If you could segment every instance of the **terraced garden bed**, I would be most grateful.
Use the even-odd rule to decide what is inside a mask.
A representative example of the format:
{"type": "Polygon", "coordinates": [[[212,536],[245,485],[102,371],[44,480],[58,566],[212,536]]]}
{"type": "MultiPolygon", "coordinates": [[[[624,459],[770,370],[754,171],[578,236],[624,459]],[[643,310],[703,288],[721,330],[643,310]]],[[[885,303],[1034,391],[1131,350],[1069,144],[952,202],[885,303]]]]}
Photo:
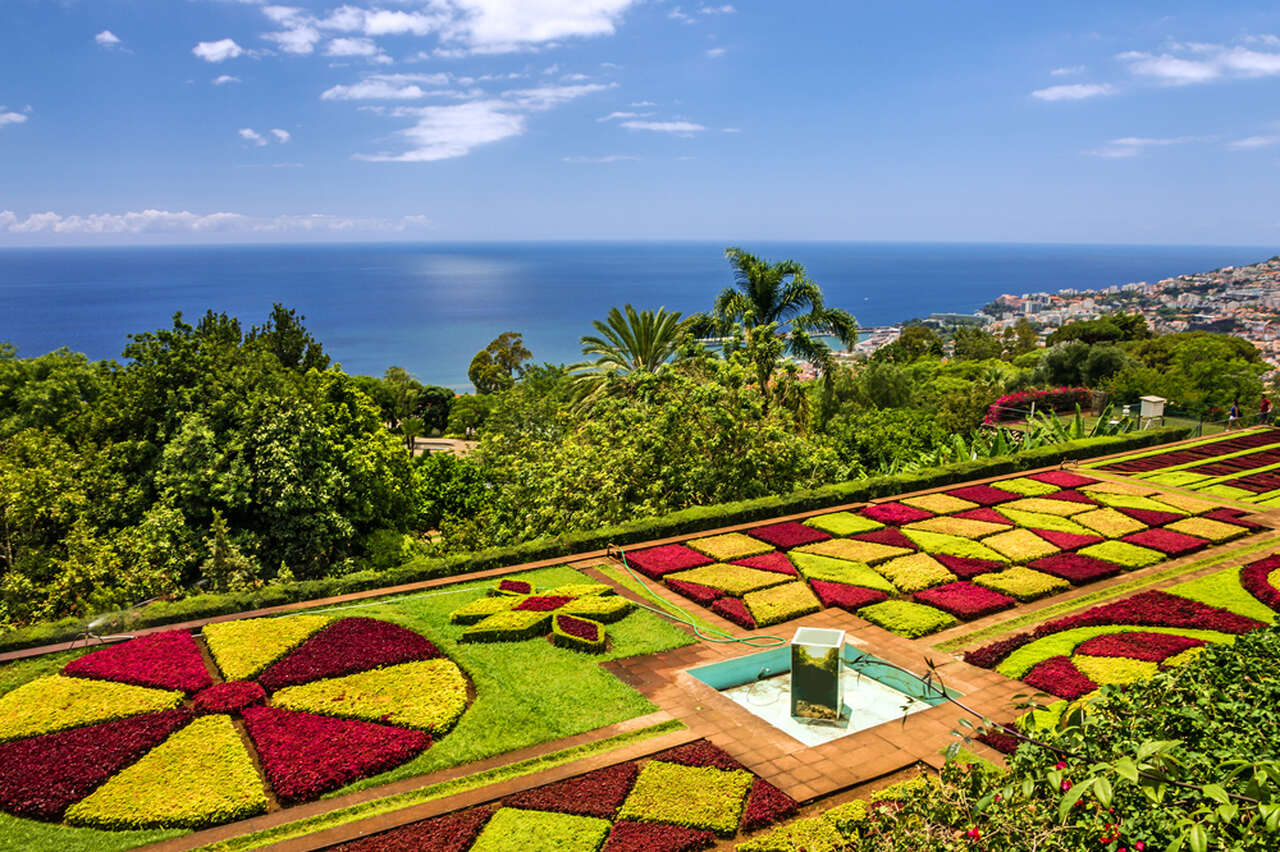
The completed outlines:
{"type": "Polygon", "coordinates": [[[1248,432],[1223,436],[1178,447],[1138,452],[1116,459],[1093,463],[1089,467],[1102,471],[1123,474],[1160,485],[1173,486],[1251,504],[1267,509],[1280,507],[1280,429],[1260,428],[1248,432]]]}

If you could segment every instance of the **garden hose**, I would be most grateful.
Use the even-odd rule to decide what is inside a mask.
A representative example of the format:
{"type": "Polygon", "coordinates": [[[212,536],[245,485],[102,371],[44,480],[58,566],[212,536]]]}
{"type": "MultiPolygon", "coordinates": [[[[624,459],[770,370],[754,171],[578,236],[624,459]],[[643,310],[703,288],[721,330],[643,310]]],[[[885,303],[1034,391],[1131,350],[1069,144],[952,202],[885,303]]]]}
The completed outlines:
{"type": "MultiPolygon", "coordinates": [[[[783,637],[775,635],[764,635],[748,637],[737,637],[714,628],[699,626],[692,617],[686,617],[684,613],[675,613],[638,602],[637,605],[644,609],[689,627],[697,638],[710,643],[741,643],[749,647],[768,648],[786,645],[788,640],[783,637]]],[[[671,606],[648,587],[644,581],[631,567],[622,548],[610,543],[608,551],[616,551],[623,568],[639,586],[643,592],[651,598],[663,604],[671,606]]]]}

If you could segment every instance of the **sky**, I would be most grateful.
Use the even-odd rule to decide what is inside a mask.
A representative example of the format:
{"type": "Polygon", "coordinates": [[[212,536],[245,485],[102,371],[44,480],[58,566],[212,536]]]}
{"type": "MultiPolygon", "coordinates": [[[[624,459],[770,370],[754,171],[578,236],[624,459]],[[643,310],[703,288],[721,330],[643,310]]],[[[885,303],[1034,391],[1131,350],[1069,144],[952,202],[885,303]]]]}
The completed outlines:
{"type": "Polygon", "coordinates": [[[257,0],[4,0],[0,33],[0,246],[399,240],[773,239],[1268,245],[1280,239],[1280,6],[1261,2],[896,2],[671,2],[667,0],[359,0],[275,5],[257,0]]]}

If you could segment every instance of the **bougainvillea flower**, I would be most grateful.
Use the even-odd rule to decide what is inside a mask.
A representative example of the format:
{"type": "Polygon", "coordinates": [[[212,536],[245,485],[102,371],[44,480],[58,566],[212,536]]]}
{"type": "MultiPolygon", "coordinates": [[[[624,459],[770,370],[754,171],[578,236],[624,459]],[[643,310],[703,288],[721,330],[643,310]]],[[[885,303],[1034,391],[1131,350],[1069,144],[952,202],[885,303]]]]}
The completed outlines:
{"type": "Polygon", "coordinates": [[[782,549],[787,549],[797,546],[827,539],[832,537],[821,530],[793,521],[788,521],[754,528],[747,530],[747,534],[782,549]]]}
{"type": "Polygon", "coordinates": [[[1205,646],[1204,640],[1170,634],[1141,631],[1125,631],[1091,638],[1077,646],[1074,653],[1098,657],[1121,657],[1157,663],[1191,648],[1205,646]]]}
{"type": "Polygon", "coordinates": [[[652,579],[660,579],[666,574],[710,564],[714,561],[707,556],[683,545],[671,544],[625,553],[627,563],[636,570],[652,579]]]}
{"type": "Polygon", "coordinates": [[[1022,678],[1025,683],[1037,689],[1062,698],[1073,700],[1097,689],[1098,685],[1078,670],[1067,656],[1055,656],[1041,662],[1022,678]]]}
{"type": "Polygon", "coordinates": [[[405,662],[438,658],[441,652],[422,635],[395,624],[375,619],[354,617],[339,620],[317,632],[292,652],[266,669],[258,680],[270,691],[316,679],[338,676],[405,662]]]}
{"type": "Polygon", "coordinates": [[[151,634],[94,651],[67,664],[62,671],[66,674],[194,693],[213,684],[192,634],[181,629],[151,634]]]}

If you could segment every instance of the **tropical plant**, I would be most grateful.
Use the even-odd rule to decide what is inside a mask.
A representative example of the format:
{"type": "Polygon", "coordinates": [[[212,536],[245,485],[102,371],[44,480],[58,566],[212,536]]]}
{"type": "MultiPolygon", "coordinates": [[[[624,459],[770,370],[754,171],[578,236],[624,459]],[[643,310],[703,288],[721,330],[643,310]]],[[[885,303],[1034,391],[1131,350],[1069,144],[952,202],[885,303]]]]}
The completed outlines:
{"type": "Polygon", "coordinates": [[[637,311],[630,303],[622,308],[612,307],[605,321],[595,320],[592,324],[600,335],[585,335],[580,340],[584,356],[596,356],[594,361],[583,361],[568,368],[575,376],[580,389],[579,405],[588,405],[604,391],[608,376],[628,376],[640,373],[657,373],[679,350],[687,323],[682,321],[680,312],[669,312],[665,308],[637,311]]]}

